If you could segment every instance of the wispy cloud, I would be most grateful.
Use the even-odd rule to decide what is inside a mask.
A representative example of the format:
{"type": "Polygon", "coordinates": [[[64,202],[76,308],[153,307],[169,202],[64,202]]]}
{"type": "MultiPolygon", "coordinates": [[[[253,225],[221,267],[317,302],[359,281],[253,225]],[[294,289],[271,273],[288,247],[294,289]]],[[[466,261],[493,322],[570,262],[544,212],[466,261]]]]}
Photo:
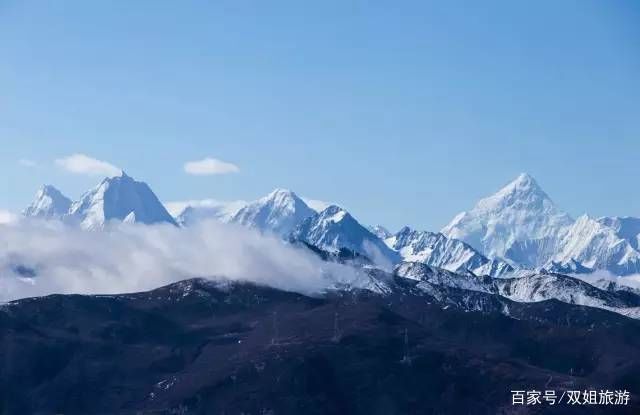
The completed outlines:
{"type": "Polygon", "coordinates": [[[11,223],[17,220],[17,216],[11,212],[6,210],[0,209],[0,224],[6,224],[11,223]]]}
{"type": "Polygon", "coordinates": [[[19,160],[18,159],[18,163],[23,166],[26,167],[37,167],[38,163],[31,159],[23,158],[19,160]]]}
{"type": "Polygon", "coordinates": [[[239,172],[239,167],[232,163],[213,158],[208,157],[201,160],[191,161],[184,163],[184,169],[186,173],[194,175],[215,175],[235,173],[239,172]]]}
{"type": "Polygon", "coordinates": [[[352,268],[339,264],[323,262],[308,250],[285,244],[280,240],[240,226],[210,222],[187,228],[178,228],[166,225],[147,225],[125,224],[116,225],[103,232],[91,232],[53,221],[22,220],[13,224],[0,226],[0,257],[0,301],[56,293],[119,293],[151,289],[169,283],[191,277],[218,278],[251,281],[287,290],[305,293],[319,292],[337,282],[349,283],[365,277],[352,268]],[[18,272],[19,267],[33,270],[37,276],[31,281],[25,281],[18,272]]]}
{"type": "Polygon", "coordinates": [[[121,169],[108,162],[96,159],[81,153],[77,153],[66,157],[58,159],[54,162],[59,166],[72,173],[94,176],[112,176],[120,174],[121,169]]]}

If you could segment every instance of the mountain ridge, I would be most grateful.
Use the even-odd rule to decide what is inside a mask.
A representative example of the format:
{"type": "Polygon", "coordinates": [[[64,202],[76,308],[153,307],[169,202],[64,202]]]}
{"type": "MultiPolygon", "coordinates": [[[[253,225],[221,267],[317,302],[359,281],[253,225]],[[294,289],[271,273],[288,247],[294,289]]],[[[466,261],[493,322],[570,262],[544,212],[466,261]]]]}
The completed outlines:
{"type": "MultiPolygon", "coordinates": [[[[346,248],[366,254],[361,247],[347,241],[350,237],[366,239],[392,264],[398,262],[400,257],[410,260],[421,259],[425,263],[461,272],[467,270],[476,274],[496,275],[507,272],[510,268],[543,269],[567,273],[584,274],[598,270],[606,270],[616,275],[628,275],[640,272],[640,218],[609,216],[594,218],[582,215],[575,220],[558,208],[531,175],[522,173],[495,193],[479,200],[471,210],[460,213],[438,233],[412,231],[412,237],[399,244],[398,236],[405,228],[393,235],[381,225],[366,227],[367,235],[357,225],[350,228],[356,235],[344,235],[338,239],[334,231],[333,242],[316,233],[312,239],[323,247],[333,249],[346,248]],[[390,252],[377,241],[381,240],[394,253],[390,252]]],[[[137,182],[123,172],[118,176],[104,179],[99,185],[85,193],[79,201],[72,202],[51,185],[41,188],[32,204],[23,211],[23,216],[50,219],[59,219],[89,229],[100,229],[110,221],[145,223],[167,223],[189,226],[208,219],[239,224],[286,239],[307,219],[321,214],[307,205],[302,197],[287,189],[275,189],[267,195],[252,202],[185,203],[181,211],[171,216],[145,182],[137,182]],[[113,196],[106,201],[104,197],[111,185],[113,196]],[[115,188],[122,188],[120,196],[115,188]]]]}
{"type": "Polygon", "coordinates": [[[272,233],[281,237],[285,237],[290,234],[301,221],[317,213],[307,205],[302,198],[293,192],[287,189],[277,188],[267,195],[253,202],[249,203],[238,211],[231,219],[230,222],[256,229],[262,232],[272,233]]]}
{"type": "Polygon", "coordinates": [[[22,215],[26,217],[32,217],[48,219],[59,219],[66,214],[71,206],[72,201],[56,188],[51,185],[43,185],[38,191],[35,196],[35,200],[27,207],[23,210],[22,215]]]}
{"type": "MultiPolygon", "coordinates": [[[[559,230],[573,223],[573,219],[567,214],[556,207],[554,203],[533,178],[529,174],[523,173],[489,197],[482,198],[470,211],[460,213],[447,225],[440,231],[447,237],[464,241],[490,258],[503,258],[517,262],[523,262],[511,256],[509,250],[516,242],[556,237],[559,230]]],[[[548,258],[539,258],[536,264],[526,264],[536,266],[544,264],[548,258]]]]}
{"type": "Polygon", "coordinates": [[[327,251],[337,251],[341,248],[345,248],[368,257],[375,263],[387,268],[398,262],[400,258],[398,254],[390,249],[384,242],[362,225],[350,214],[344,209],[336,205],[331,205],[322,211],[309,217],[300,223],[291,234],[292,239],[304,241],[327,251]]]}

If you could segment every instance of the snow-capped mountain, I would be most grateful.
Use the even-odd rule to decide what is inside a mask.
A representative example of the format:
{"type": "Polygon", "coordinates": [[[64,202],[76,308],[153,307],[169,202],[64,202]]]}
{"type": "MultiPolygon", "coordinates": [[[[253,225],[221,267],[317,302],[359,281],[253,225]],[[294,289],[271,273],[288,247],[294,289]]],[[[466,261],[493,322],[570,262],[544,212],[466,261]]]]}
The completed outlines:
{"type": "Polygon", "coordinates": [[[530,175],[521,174],[518,178],[491,196],[481,200],[471,211],[459,214],[441,231],[447,236],[465,241],[490,258],[504,258],[517,266],[532,268],[543,267],[547,270],[566,273],[587,273],[600,269],[607,270],[618,275],[627,275],[640,272],[640,219],[631,217],[604,217],[597,219],[584,215],[575,221],[555,206],[551,200],[530,175]]]}
{"type": "MultiPolygon", "coordinates": [[[[87,229],[100,229],[110,220],[150,224],[163,222],[188,226],[207,219],[236,223],[285,238],[294,232],[305,241],[322,249],[333,250],[345,248],[368,257],[377,262],[396,263],[401,259],[415,261],[460,273],[470,272],[476,275],[504,276],[513,273],[515,269],[537,269],[568,274],[587,274],[597,270],[605,270],[620,276],[640,273],[640,217],[602,217],[597,219],[584,215],[575,221],[557,207],[531,176],[522,174],[495,194],[480,200],[472,210],[459,214],[440,233],[419,232],[406,227],[394,235],[380,225],[364,228],[342,208],[332,205],[317,213],[305,200],[289,190],[277,189],[255,202],[221,202],[213,200],[194,201],[166,204],[173,214],[169,214],[148,186],[123,174],[106,179],[73,203],[53,186],[45,186],[39,190],[33,203],[22,212],[26,217],[59,218],[87,229]]],[[[315,208],[324,203],[314,201],[315,208]]]]}
{"type": "Polygon", "coordinates": [[[602,217],[597,220],[599,223],[614,230],[614,231],[619,238],[623,239],[629,243],[631,247],[637,250],[640,250],[640,218],[632,217],[615,217],[602,217]]]}
{"type": "Polygon", "coordinates": [[[394,235],[391,232],[383,226],[381,225],[375,225],[371,226],[367,226],[368,230],[379,238],[383,240],[384,240],[394,235]]]}
{"type": "Polygon", "coordinates": [[[230,222],[236,223],[260,230],[261,232],[270,233],[283,237],[289,235],[294,229],[299,224],[305,219],[317,213],[312,209],[298,196],[293,191],[282,189],[276,189],[268,195],[241,208],[233,217],[230,222]]]}
{"type": "Polygon", "coordinates": [[[369,258],[375,263],[384,267],[389,267],[399,260],[399,255],[388,247],[383,241],[364,227],[344,209],[338,206],[332,205],[321,212],[307,218],[292,233],[292,239],[303,241],[327,251],[334,252],[341,248],[345,248],[369,258]]]}
{"type": "Polygon", "coordinates": [[[543,269],[550,272],[565,274],[588,274],[593,272],[594,270],[585,266],[579,262],[572,258],[570,260],[563,262],[558,262],[551,260],[543,269]]]}
{"type": "Polygon", "coordinates": [[[572,218],[557,207],[531,176],[523,173],[492,196],[480,200],[472,210],[458,214],[441,232],[448,237],[464,241],[490,258],[505,258],[516,263],[531,267],[543,265],[555,252],[555,243],[559,234],[573,223],[572,218]]]}
{"type": "Polygon", "coordinates": [[[560,274],[550,273],[534,273],[520,278],[498,279],[493,280],[499,294],[512,300],[520,302],[534,302],[554,299],[571,304],[581,305],[605,309],[640,318],[640,296],[631,293],[612,291],[605,291],[579,279],[560,274]]]}
{"type": "Polygon", "coordinates": [[[181,203],[170,203],[166,204],[168,210],[175,219],[178,224],[182,226],[191,226],[205,220],[216,220],[225,223],[230,221],[239,210],[246,206],[246,202],[242,201],[236,201],[226,202],[209,199],[206,200],[192,201],[181,203]]]}
{"type": "Polygon", "coordinates": [[[616,223],[607,218],[603,218],[599,220],[583,215],[563,234],[558,243],[558,249],[552,260],[562,264],[572,261],[578,262],[581,266],[592,269],[606,269],[617,275],[624,275],[640,273],[640,253],[632,244],[635,238],[624,239],[619,236],[614,227],[607,225],[616,223]]]}
{"type": "Polygon", "coordinates": [[[490,260],[467,244],[458,240],[448,238],[442,234],[424,231],[416,231],[404,226],[398,233],[385,239],[385,243],[392,249],[398,252],[405,261],[418,262],[455,272],[465,272],[470,271],[476,275],[484,275],[499,276],[512,271],[512,267],[504,261],[490,260]]]}
{"type": "Polygon", "coordinates": [[[44,185],[36,194],[34,201],[23,211],[23,215],[27,217],[35,217],[45,219],[59,219],[68,212],[72,203],[70,199],[65,196],[57,189],[53,186],[49,185],[44,185]]]}
{"type": "Polygon", "coordinates": [[[99,185],[84,194],[81,199],[73,203],[66,218],[72,223],[76,223],[85,229],[102,229],[108,221],[136,222],[145,224],[166,223],[178,225],[146,183],[137,181],[122,172],[120,176],[116,176],[104,179],[99,185]]]}
{"type": "Polygon", "coordinates": [[[403,262],[394,269],[394,275],[418,281],[423,284],[420,288],[432,294],[438,292],[437,287],[448,287],[463,290],[473,291],[499,295],[517,302],[529,303],[555,299],[570,304],[580,305],[604,309],[635,318],[640,318],[640,296],[631,290],[623,291],[603,290],[579,279],[559,274],[543,272],[533,272],[517,278],[492,278],[487,276],[483,278],[459,274],[437,268],[421,263],[403,262]]]}
{"type": "Polygon", "coordinates": [[[427,283],[431,285],[442,286],[459,289],[496,294],[498,289],[494,286],[490,277],[478,278],[474,276],[455,273],[450,271],[428,265],[421,262],[402,262],[394,270],[394,275],[398,277],[414,280],[427,283]]]}

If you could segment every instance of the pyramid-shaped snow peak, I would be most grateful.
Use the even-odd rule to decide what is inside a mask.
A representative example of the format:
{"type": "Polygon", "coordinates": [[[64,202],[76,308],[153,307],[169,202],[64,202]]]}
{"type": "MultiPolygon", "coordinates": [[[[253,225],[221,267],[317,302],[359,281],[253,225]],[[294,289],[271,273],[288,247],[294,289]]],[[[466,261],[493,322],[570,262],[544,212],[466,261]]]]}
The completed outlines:
{"type": "Polygon", "coordinates": [[[69,210],[72,203],[70,199],[65,196],[57,189],[53,186],[49,185],[45,185],[37,191],[34,201],[23,211],[23,215],[29,217],[34,217],[46,219],[58,219],[63,217],[69,210]]]}
{"type": "Polygon", "coordinates": [[[322,211],[304,220],[293,233],[293,239],[304,241],[319,248],[329,251],[335,251],[344,248],[368,257],[374,262],[383,266],[389,266],[400,260],[399,254],[392,250],[379,238],[359,223],[355,218],[342,208],[335,205],[331,205],[322,211]]]}
{"type": "Polygon", "coordinates": [[[282,189],[276,189],[266,196],[248,204],[239,210],[231,220],[231,222],[257,229],[262,232],[275,234],[284,238],[291,233],[293,229],[305,219],[317,213],[307,205],[300,197],[290,190],[282,189]]]}
{"type": "Polygon", "coordinates": [[[514,180],[503,187],[496,193],[480,200],[472,210],[458,214],[442,231],[447,237],[461,240],[469,244],[490,258],[505,257],[515,262],[530,266],[541,265],[551,256],[555,247],[554,242],[573,222],[571,217],[559,209],[530,175],[522,173],[514,180]]]}
{"type": "Polygon", "coordinates": [[[162,204],[151,189],[146,183],[137,181],[122,171],[121,175],[104,179],[99,185],[84,194],[81,199],[73,203],[70,209],[68,217],[71,222],[78,223],[85,229],[102,229],[109,221],[123,221],[147,224],[166,223],[176,225],[175,221],[162,204]]]}

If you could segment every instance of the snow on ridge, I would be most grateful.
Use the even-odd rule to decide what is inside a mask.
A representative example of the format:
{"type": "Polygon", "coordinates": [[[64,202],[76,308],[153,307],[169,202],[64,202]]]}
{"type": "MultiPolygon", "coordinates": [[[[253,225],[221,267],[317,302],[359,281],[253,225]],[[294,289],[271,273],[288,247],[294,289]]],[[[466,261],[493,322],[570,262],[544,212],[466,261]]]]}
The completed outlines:
{"type": "MultiPolygon", "coordinates": [[[[418,260],[447,269],[494,275],[508,271],[509,266],[550,270],[565,273],[586,273],[603,268],[618,275],[640,274],[640,218],[615,216],[595,218],[584,215],[574,220],[556,207],[532,176],[523,173],[492,195],[481,199],[472,210],[458,214],[442,231],[443,237],[436,237],[437,233],[425,232],[415,239],[441,239],[440,243],[424,244],[418,250],[418,241],[407,242],[400,248],[397,234],[392,235],[382,227],[368,227],[368,231],[397,251],[407,260],[418,260]],[[468,249],[461,248],[456,240],[468,245],[468,249]],[[441,251],[441,245],[447,247],[446,252],[441,251]]],[[[118,175],[104,180],[95,188],[84,194],[80,201],[72,202],[52,186],[45,186],[39,191],[35,200],[23,213],[27,216],[58,219],[79,224],[85,229],[101,229],[107,221],[134,221],[138,223],[176,222],[184,226],[206,219],[237,223],[285,238],[306,219],[329,208],[336,209],[333,217],[324,219],[338,222],[346,219],[345,210],[334,205],[308,205],[314,200],[300,197],[290,190],[279,188],[253,202],[225,202],[208,199],[200,201],[171,202],[159,207],[152,192],[145,183],[133,180],[123,171],[118,175]],[[135,192],[126,191],[113,202],[113,198],[105,198],[106,194],[119,186],[118,182],[129,182],[141,184],[135,192]]]]}
{"type": "Polygon", "coordinates": [[[490,260],[464,242],[447,237],[441,233],[436,233],[425,231],[417,231],[405,226],[395,234],[385,239],[385,243],[400,254],[404,261],[418,262],[455,272],[471,272],[477,275],[484,275],[499,276],[513,270],[511,266],[505,262],[498,260],[490,260]]]}
{"type": "Polygon", "coordinates": [[[530,175],[523,173],[514,180],[493,194],[480,200],[472,210],[459,214],[446,226],[442,229],[442,233],[448,237],[464,241],[490,258],[509,258],[509,249],[518,241],[532,240],[549,237],[555,237],[559,230],[573,223],[570,216],[558,209],[549,197],[530,175]]]}
{"type": "Polygon", "coordinates": [[[244,200],[226,201],[222,201],[214,199],[203,199],[201,200],[192,200],[164,203],[165,207],[180,226],[190,226],[204,220],[217,220],[223,222],[228,222],[242,208],[248,204],[244,200]]]}
{"type": "Polygon", "coordinates": [[[561,237],[558,244],[558,251],[551,260],[561,263],[566,263],[573,260],[590,269],[605,269],[619,275],[640,273],[640,253],[629,240],[621,238],[613,227],[609,226],[606,221],[595,219],[587,215],[582,215],[575,222],[561,237]]]}
{"type": "Polygon", "coordinates": [[[79,224],[82,228],[90,230],[103,228],[110,221],[135,220],[136,223],[152,224],[157,223],[166,223],[178,225],[146,183],[135,180],[122,171],[120,175],[106,178],[94,188],[88,191],[77,201],[72,204],[65,219],[73,223],[79,224]]]}
{"type": "Polygon", "coordinates": [[[342,248],[348,249],[354,252],[365,256],[384,268],[389,268],[400,259],[398,254],[392,250],[379,238],[359,223],[355,218],[342,208],[335,205],[331,205],[321,212],[307,218],[298,225],[291,235],[293,239],[304,241],[326,251],[334,252],[342,248]]]}
{"type": "Polygon", "coordinates": [[[381,225],[377,224],[378,225],[368,226],[367,227],[368,230],[379,238],[385,241],[386,243],[386,239],[392,237],[393,234],[385,227],[381,225]]]}
{"type": "Polygon", "coordinates": [[[455,273],[432,267],[423,263],[414,263],[406,262],[398,265],[394,271],[397,276],[447,287],[495,294],[517,302],[538,302],[553,299],[570,304],[593,307],[612,311],[633,318],[640,318],[640,295],[634,291],[626,290],[606,290],[595,286],[580,279],[560,274],[541,272],[532,272],[512,278],[492,278],[487,276],[483,278],[455,273]]]}
{"type": "Polygon", "coordinates": [[[34,217],[46,219],[59,219],[68,212],[72,202],[69,198],[62,194],[58,189],[51,185],[44,185],[37,192],[34,200],[23,212],[23,216],[28,217],[34,217]]]}
{"type": "Polygon", "coordinates": [[[579,270],[586,273],[591,269],[605,269],[621,275],[625,275],[640,272],[640,218],[626,217],[603,217],[596,219],[584,215],[575,220],[558,208],[530,175],[524,173],[492,195],[481,199],[472,210],[458,214],[442,231],[446,236],[466,242],[489,258],[504,258],[514,265],[535,268],[541,267],[563,271],[579,270]]]}
{"type": "Polygon", "coordinates": [[[281,237],[285,237],[292,232],[294,228],[306,218],[316,214],[300,197],[290,190],[277,188],[265,196],[243,207],[231,218],[230,222],[256,229],[262,232],[271,233],[281,237]]]}
{"type": "Polygon", "coordinates": [[[93,188],[83,194],[79,200],[73,202],[54,187],[50,185],[45,185],[39,190],[33,203],[22,212],[25,217],[44,219],[56,219],[72,224],[76,224],[85,229],[101,229],[110,221],[119,221],[136,222],[148,224],[165,222],[176,225],[173,219],[146,183],[135,181],[122,170],[118,175],[106,178],[93,188]]]}

